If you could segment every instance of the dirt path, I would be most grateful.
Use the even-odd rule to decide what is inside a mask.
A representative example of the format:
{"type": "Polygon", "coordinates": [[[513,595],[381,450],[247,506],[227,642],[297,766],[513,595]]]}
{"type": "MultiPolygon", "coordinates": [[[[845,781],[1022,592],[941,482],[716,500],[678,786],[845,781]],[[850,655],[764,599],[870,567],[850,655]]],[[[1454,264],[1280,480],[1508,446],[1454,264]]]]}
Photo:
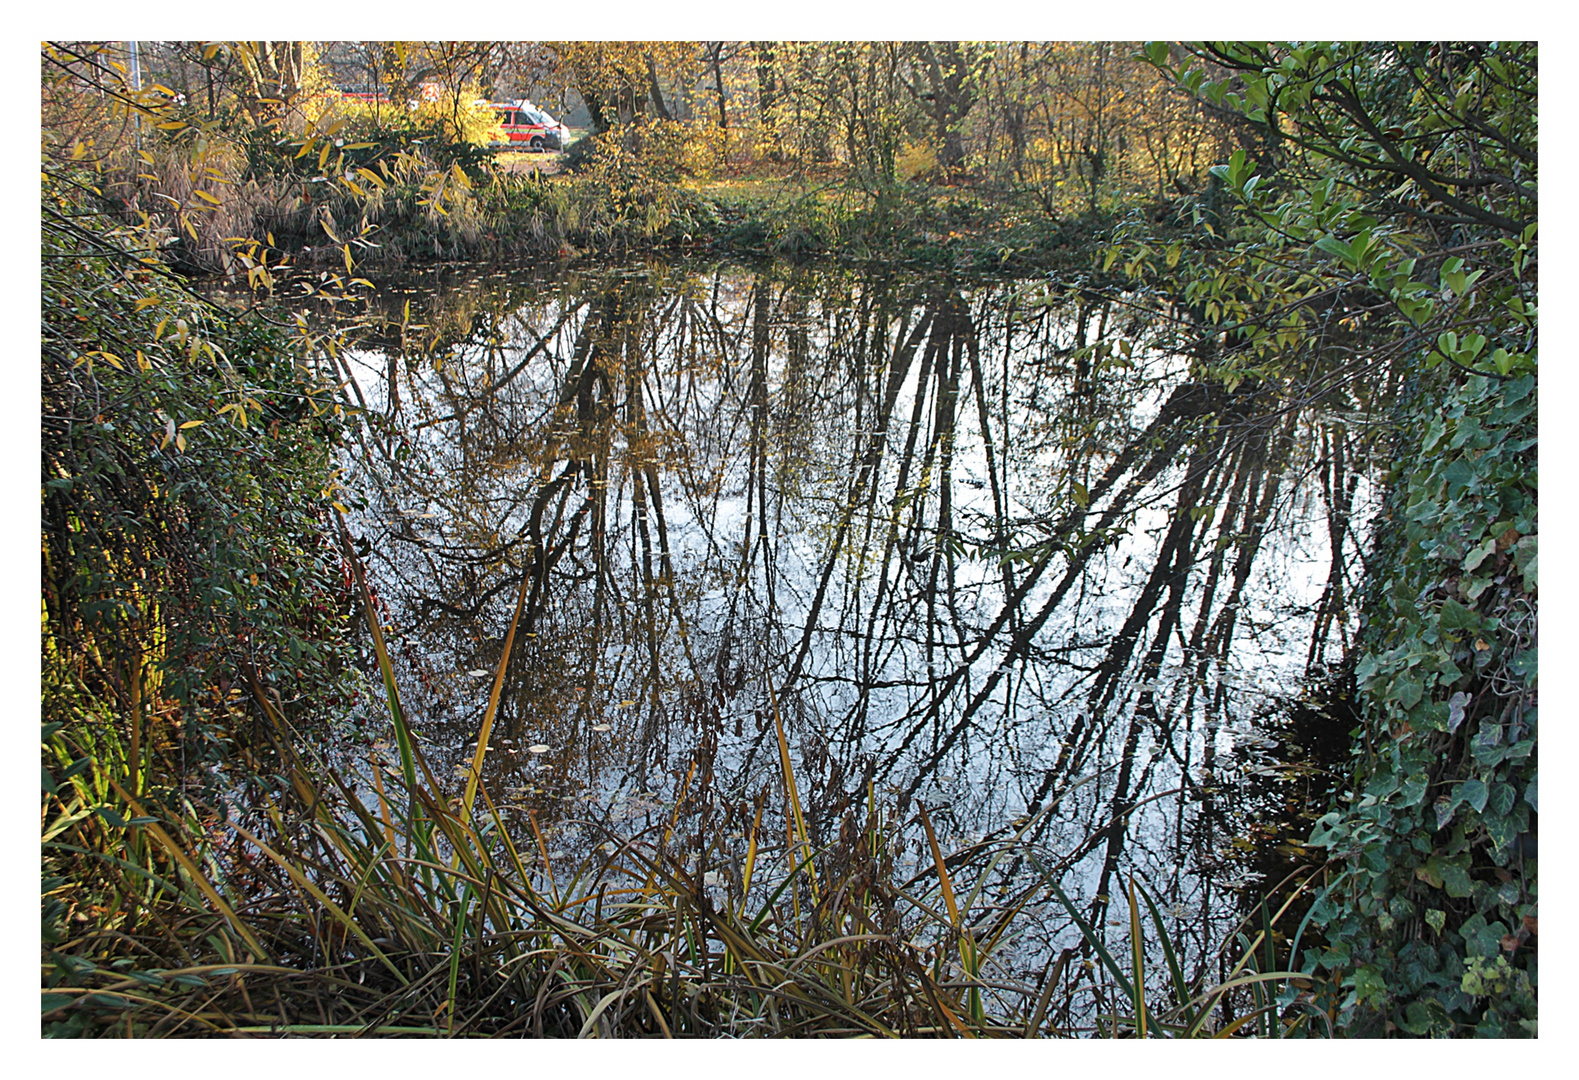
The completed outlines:
{"type": "Polygon", "coordinates": [[[496,163],[503,171],[520,174],[536,172],[546,175],[558,175],[562,170],[562,160],[564,155],[560,152],[501,152],[495,156],[496,163]]]}

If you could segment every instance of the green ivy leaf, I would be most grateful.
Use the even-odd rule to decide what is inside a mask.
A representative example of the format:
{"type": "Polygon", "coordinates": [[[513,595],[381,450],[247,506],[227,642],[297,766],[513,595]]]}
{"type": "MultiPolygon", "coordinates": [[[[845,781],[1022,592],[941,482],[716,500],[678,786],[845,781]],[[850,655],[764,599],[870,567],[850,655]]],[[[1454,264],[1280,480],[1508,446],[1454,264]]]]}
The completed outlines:
{"type": "Polygon", "coordinates": [[[1447,731],[1454,732],[1464,720],[1466,709],[1471,700],[1470,694],[1460,691],[1454,693],[1450,698],[1448,704],[1447,731]]]}
{"type": "Polygon", "coordinates": [[[1496,850],[1505,850],[1510,846],[1518,833],[1518,823],[1511,817],[1496,814],[1488,808],[1481,818],[1481,824],[1496,850]]]}
{"type": "Polygon", "coordinates": [[[1411,675],[1406,674],[1395,680],[1392,689],[1393,696],[1399,705],[1406,710],[1414,707],[1421,700],[1423,689],[1420,680],[1411,675]]]}
{"type": "Polygon", "coordinates": [[[1401,808],[1413,807],[1422,801],[1430,780],[1426,773],[1422,771],[1413,773],[1407,776],[1399,792],[1400,796],[1398,804],[1401,808]]]}
{"type": "MultiPolygon", "coordinates": [[[[1478,732],[1471,740],[1471,752],[1476,761],[1488,767],[1493,767],[1501,762],[1506,754],[1506,748],[1503,744],[1503,726],[1490,719],[1481,722],[1478,732]]],[[[1482,807],[1476,806],[1477,812],[1482,807]]]]}
{"type": "Polygon", "coordinates": [[[1509,669],[1516,675],[1522,678],[1530,679],[1538,673],[1538,663],[1537,648],[1533,647],[1517,654],[1509,661],[1509,669]]]}
{"type": "Polygon", "coordinates": [[[1433,854],[1427,861],[1426,866],[1442,883],[1450,897],[1463,898],[1472,895],[1473,889],[1466,867],[1468,856],[1462,855],[1450,858],[1433,854]]]}
{"type": "Polygon", "coordinates": [[[1522,538],[1513,547],[1514,564],[1524,580],[1528,590],[1533,591],[1538,590],[1537,575],[1537,558],[1538,536],[1530,535],[1522,538]]]}
{"type": "Polygon", "coordinates": [[[1482,543],[1471,550],[1464,559],[1463,565],[1465,572],[1472,572],[1491,554],[1495,551],[1496,539],[1488,536],[1482,543]]]}
{"type": "Polygon", "coordinates": [[[1489,793],[1484,782],[1478,779],[1469,779],[1460,783],[1455,793],[1455,800],[1466,803],[1478,813],[1485,809],[1489,793]]]}
{"type": "Polygon", "coordinates": [[[1464,936],[1469,956],[1490,957],[1498,957],[1501,950],[1501,938],[1508,932],[1506,926],[1499,921],[1487,922],[1483,916],[1478,912],[1466,920],[1460,932],[1464,936]]]}
{"type": "Polygon", "coordinates": [[[1517,793],[1515,787],[1508,783],[1497,783],[1492,786],[1490,798],[1488,804],[1494,813],[1500,815],[1507,815],[1512,811],[1517,801],[1517,793]]]}
{"type": "Polygon", "coordinates": [[[1451,597],[1444,601],[1439,617],[1439,623],[1444,629],[1455,630],[1465,630],[1478,627],[1481,621],[1480,617],[1471,610],[1451,597]]]}
{"type": "Polygon", "coordinates": [[[1379,1006],[1385,1002],[1387,994],[1387,986],[1381,972],[1371,965],[1365,965],[1356,970],[1354,978],[1354,987],[1358,1002],[1362,1004],[1370,1003],[1379,1006]]]}

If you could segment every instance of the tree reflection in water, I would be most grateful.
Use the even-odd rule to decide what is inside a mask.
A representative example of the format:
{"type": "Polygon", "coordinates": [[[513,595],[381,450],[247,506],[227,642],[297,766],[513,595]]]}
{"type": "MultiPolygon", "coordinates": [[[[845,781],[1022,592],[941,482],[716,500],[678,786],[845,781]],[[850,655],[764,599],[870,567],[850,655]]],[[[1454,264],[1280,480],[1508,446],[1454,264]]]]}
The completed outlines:
{"type": "MultiPolygon", "coordinates": [[[[1245,384],[1230,393],[1190,376],[1203,347],[1171,340],[1168,319],[1076,289],[1049,297],[1027,285],[773,266],[474,275],[381,291],[386,330],[367,336],[348,364],[373,416],[349,477],[368,507],[355,522],[406,659],[407,704],[442,761],[477,736],[492,674],[522,581],[529,592],[483,777],[496,800],[570,852],[599,838],[578,821],[616,830],[663,818],[685,842],[731,850],[761,807],[769,820],[783,809],[775,716],[783,718],[813,845],[829,843],[869,790],[901,810],[923,801],[962,865],[1044,809],[1021,839],[1102,914],[1121,866],[1169,897],[1183,939],[1212,948],[1236,866],[1240,772],[1270,699],[1297,692],[1308,671],[1340,658],[1353,627],[1354,563],[1373,498],[1364,416],[1391,392],[1383,385],[1340,383],[1295,388],[1245,384]]],[[[1029,881],[1019,857],[999,862],[986,895],[1008,895],[1029,881]]],[[[1029,920],[1025,949],[1069,943],[1064,920],[1029,920]]]]}

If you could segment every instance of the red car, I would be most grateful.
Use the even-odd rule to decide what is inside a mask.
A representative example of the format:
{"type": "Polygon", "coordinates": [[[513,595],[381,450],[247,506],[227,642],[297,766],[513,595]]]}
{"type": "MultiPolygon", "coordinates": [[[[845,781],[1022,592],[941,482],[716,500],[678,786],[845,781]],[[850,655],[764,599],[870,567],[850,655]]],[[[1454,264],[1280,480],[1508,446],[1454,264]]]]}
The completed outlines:
{"type": "Polygon", "coordinates": [[[499,116],[504,139],[497,141],[496,146],[525,144],[525,148],[534,151],[561,150],[568,130],[556,118],[524,100],[516,103],[495,103],[490,106],[499,116]]]}

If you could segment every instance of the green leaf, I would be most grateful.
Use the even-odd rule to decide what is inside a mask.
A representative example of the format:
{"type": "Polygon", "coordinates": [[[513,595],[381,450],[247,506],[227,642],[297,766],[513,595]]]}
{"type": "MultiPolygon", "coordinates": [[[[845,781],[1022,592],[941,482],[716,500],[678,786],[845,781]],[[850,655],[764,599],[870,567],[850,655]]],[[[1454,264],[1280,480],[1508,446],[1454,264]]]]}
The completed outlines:
{"type": "Polygon", "coordinates": [[[1460,691],[1454,693],[1449,699],[1448,708],[1447,731],[1454,732],[1458,728],[1465,718],[1466,709],[1472,699],[1468,693],[1460,691]]]}
{"type": "Polygon", "coordinates": [[[1445,629],[1454,630],[1476,629],[1482,621],[1478,615],[1456,600],[1450,597],[1444,601],[1439,616],[1439,624],[1445,629]]]}
{"type": "Polygon", "coordinates": [[[1495,849],[1504,850],[1510,846],[1516,837],[1518,829],[1517,823],[1512,817],[1500,815],[1488,811],[1482,818],[1482,824],[1495,849]]]}
{"type": "Polygon", "coordinates": [[[1339,240],[1334,236],[1328,235],[1322,237],[1315,242],[1315,247],[1339,258],[1348,264],[1355,259],[1349,244],[1339,240]]]}
{"type": "Polygon", "coordinates": [[[1530,535],[1520,539],[1513,547],[1514,562],[1528,589],[1533,591],[1538,589],[1537,576],[1537,558],[1538,536],[1530,535]]]}
{"type": "Polygon", "coordinates": [[[1492,957],[1497,956],[1501,950],[1501,938],[1509,931],[1500,921],[1487,922],[1482,914],[1477,912],[1469,917],[1460,930],[1465,939],[1469,956],[1492,957]]]}
{"type": "Polygon", "coordinates": [[[1418,804],[1423,798],[1429,783],[1429,778],[1425,772],[1421,771],[1408,775],[1399,791],[1400,798],[1398,804],[1402,807],[1410,807],[1418,804]]]}
{"type": "Polygon", "coordinates": [[[1479,566],[1482,561],[1495,551],[1496,541],[1494,537],[1487,537],[1482,543],[1470,551],[1466,556],[1463,563],[1464,570],[1471,573],[1479,566]]]}
{"type": "MultiPolygon", "coordinates": [[[[1471,752],[1475,760],[1484,766],[1492,767],[1500,763],[1506,754],[1506,749],[1503,742],[1503,727],[1492,719],[1482,721],[1476,734],[1471,740],[1471,752]]],[[[1477,812],[1482,808],[1477,806],[1477,812]]]]}
{"type": "Polygon", "coordinates": [[[1469,779],[1460,783],[1454,794],[1455,800],[1467,803],[1478,813],[1484,810],[1489,794],[1484,782],[1478,779],[1469,779]]]}
{"type": "Polygon", "coordinates": [[[1427,860],[1426,866],[1433,876],[1441,881],[1450,897],[1463,898],[1472,895],[1473,889],[1466,867],[1467,856],[1458,856],[1451,858],[1434,855],[1427,860]]]}
{"type": "Polygon", "coordinates": [[[1509,662],[1509,668],[1514,674],[1527,679],[1538,674],[1538,646],[1517,653],[1509,662]]]}
{"type": "Polygon", "coordinates": [[[1371,1003],[1379,1006],[1386,1000],[1387,987],[1381,972],[1370,964],[1357,969],[1354,978],[1354,987],[1358,1001],[1362,1004],[1371,1003]]]}
{"type": "Polygon", "coordinates": [[[1420,701],[1423,691],[1422,683],[1415,677],[1408,675],[1403,675],[1394,681],[1392,688],[1392,693],[1397,703],[1406,710],[1412,708],[1420,701]]]}
{"type": "Polygon", "coordinates": [[[1336,811],[1330,811],[1317,821],[1308,842],[1313,846],[1322,847],[1329,847],[1348,832],[1342,824],[1342,815],[1336,811]]]}

